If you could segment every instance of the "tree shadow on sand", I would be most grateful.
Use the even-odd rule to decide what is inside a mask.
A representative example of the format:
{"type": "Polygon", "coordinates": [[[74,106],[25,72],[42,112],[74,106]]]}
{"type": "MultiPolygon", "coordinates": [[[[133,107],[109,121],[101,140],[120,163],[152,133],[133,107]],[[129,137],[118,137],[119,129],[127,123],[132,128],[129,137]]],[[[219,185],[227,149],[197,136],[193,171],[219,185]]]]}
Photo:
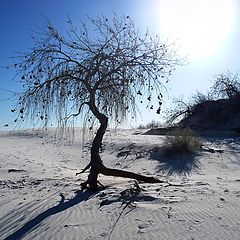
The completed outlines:
{"type": "Polygon", "coordinates": [[[65,201],[65,198],[63,194],[60,195],[61,199],[59,203],[55,206],[46,210],[35,217],[26,223],[19,229],[4,239],[6,240],[10,240],[21,239],[21,238],[32,230],[36,228],[41,222],[50,217],[56,214],[64,211],[82,202],[87,200],[91,197],[97,193],[89,190],[82,191],[84,190],[79,190],[74,197],[68,201],[65,201]]]}
{"type": "Polygon", "coordinates": [[[201,163],[200,162],[197,158],[198,154],[196,153],[178,153],[180,154],[175,153],[171,153],[168,148],[163,148],[159,149],[156,149],[150,153],[150,159],[156,160],[159,161],[159,165],[158,170],[168,175],[187,175],[197,170],[201,167],[201,163]]]}

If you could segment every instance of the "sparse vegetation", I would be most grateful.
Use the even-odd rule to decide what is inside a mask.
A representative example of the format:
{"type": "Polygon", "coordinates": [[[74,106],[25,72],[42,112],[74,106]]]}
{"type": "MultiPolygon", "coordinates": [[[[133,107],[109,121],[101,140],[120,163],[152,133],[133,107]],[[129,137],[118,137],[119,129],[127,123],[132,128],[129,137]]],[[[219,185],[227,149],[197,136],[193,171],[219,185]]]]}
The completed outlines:
{"type": "Polygon", "coordinates": [[[145,124],[141,124],[136,128],[139,129],[149,129],[162,127],[162,124],[160,122],[153,120],[150,122],[145,124]]]}
{"type": "Polygon", "coordinates": [[[166,113],[165,118],[166,116],[167,122],[166,120],[167,125],[173,125],[178,123],[182,120],[187,118],[193,114],[195,114],[194,113],[198,107],[208,102],[210,102],[214,100],[213,93],[211,92],[206,93],[208,94],[204,94],[202,93],[197,91],[188,101],[184,100],[184,98],[174,98],[173,101],[173,106],[172,108],[167,110],[166,113]]]}
{"type": "Polygon", "coordinates": [[[203,94],[198,92],[188,101],[181,99],[174,99],[174,105],[171,109],[166,111],[167,124],[176,124],[185,127],[204,129],[232,130],[240,128],[239,115],[240,117],[240,79],[238,73],[232,73],[228,71],[228,72],[216,75],[215,79],[212,86],[207,94],[203,94]]]}
{"type": "Polygon", "coordinates": [[[186,129],[178,129],[172,130],[172,131],[166,138],[167,148],[167,152],[175,155],[175,154],[194,153],[201,148],[201,142],[198,137],[196,137],[193,131],[189,128],[184,128],[186,129]]]}
{"type": "Polygon", "coordinates": [[[212,95],[216,97],[214,98],[220,99],[218,98],[225,99],[233,99],[237,97],[240,97],[240,82],[239,73],[233,73],[229,71],[225,72],[227,73],[222,73],[217,75],[211,90],[212,95]]]}

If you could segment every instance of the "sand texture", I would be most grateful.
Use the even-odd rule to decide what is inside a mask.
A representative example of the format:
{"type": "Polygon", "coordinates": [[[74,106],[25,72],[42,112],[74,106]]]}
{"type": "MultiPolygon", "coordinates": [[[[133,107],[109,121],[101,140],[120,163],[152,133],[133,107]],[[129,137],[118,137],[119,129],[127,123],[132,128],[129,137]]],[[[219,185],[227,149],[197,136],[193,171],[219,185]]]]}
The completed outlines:
{"type": "Polygon", "coordinates": [[[81,130],[76,130],[75,138],[73,142],[66,138],[60,141],[55,138],[54,131],[43,132],[36,130],[20,130],[13,132],[0,132],[0,239],[77,240],[126,239],[139,240],[143,239],[156,240],[162,239],[183,240],[222,239],[240,240],[240,138],[203,138],[204,150],[193,156],[177,156],[168,158],[161,153],[161,148],[164,144],[165,136],[149,135],[142,135],[141,130],[127,130],[109,131],[106,135],[101,155],[106,166],[133,171],[144,175],[157,177],[167,182],[155,184],[137,183],[133,180],[100,175],[99,180],[105,187],[96,192],[80,189],[80,183],[86,179],[87,173],[75,176],[88,162],[90,157],[89,152],[91,140],[87,139],[82,143],[81,130]]]}

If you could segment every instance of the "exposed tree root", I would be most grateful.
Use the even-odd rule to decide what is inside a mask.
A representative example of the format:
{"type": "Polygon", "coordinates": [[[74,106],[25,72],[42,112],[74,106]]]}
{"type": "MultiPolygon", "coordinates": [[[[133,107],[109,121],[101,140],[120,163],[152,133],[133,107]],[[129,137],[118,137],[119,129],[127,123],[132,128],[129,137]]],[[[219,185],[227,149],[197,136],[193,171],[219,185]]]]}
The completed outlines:
{"type": "MultiPolygon", "coordinates": [[[[99,164],[97,167],[93,168],[91,167],[88,177],[87,181],[86,181],[80,184],[83,189],[88,188],[93,189],[93,190],[97,189],[99,185],[102,187],[104,186],[97,180],[98,174],[102,174],[106,176],[110,176],[127,178],[134,179],[141,182],[150,183],[162,183],[166,182],[154,177],[150,177],[139,174],[133,172],[116,169],[108,168],[103,165],[104,164],[99,164]]],[[[81,172],[75,174],[77,175],[86,171],[87,170],[84,170],[89,168],[89,164],[88,166],[84,168],[81,172]]]]}
{"type": "Polygon", "coordinates": [[[138,181],[141,181],[147,183],[162,183],[163,181],[158,179],[154,177],[150,177],[139,174],[137,174],[133,172],[120,170],[118,169],[113,169],[105,167],[103,169],[100,173],[107,176],[113,176],[127,178],[134,179],[138,181]]]}

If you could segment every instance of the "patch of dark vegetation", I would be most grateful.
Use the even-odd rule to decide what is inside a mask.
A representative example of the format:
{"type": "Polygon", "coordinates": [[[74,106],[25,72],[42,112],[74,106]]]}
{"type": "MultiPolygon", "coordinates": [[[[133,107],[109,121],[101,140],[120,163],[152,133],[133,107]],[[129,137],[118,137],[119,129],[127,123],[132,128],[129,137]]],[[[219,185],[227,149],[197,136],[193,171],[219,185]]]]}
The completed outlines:
{"type": "Polygon", "coordinates": [[[169,136],[166,137],[166,147],[165,152],[169,154],[170,155],[175,155],[187,153],[191,154],[196,153],[196,151],[200,150],[202,144],[198,137],[196,137],[193,131],[189,128],[184,128],[186,129],[177,129],[170,132],[169,136]]]}

